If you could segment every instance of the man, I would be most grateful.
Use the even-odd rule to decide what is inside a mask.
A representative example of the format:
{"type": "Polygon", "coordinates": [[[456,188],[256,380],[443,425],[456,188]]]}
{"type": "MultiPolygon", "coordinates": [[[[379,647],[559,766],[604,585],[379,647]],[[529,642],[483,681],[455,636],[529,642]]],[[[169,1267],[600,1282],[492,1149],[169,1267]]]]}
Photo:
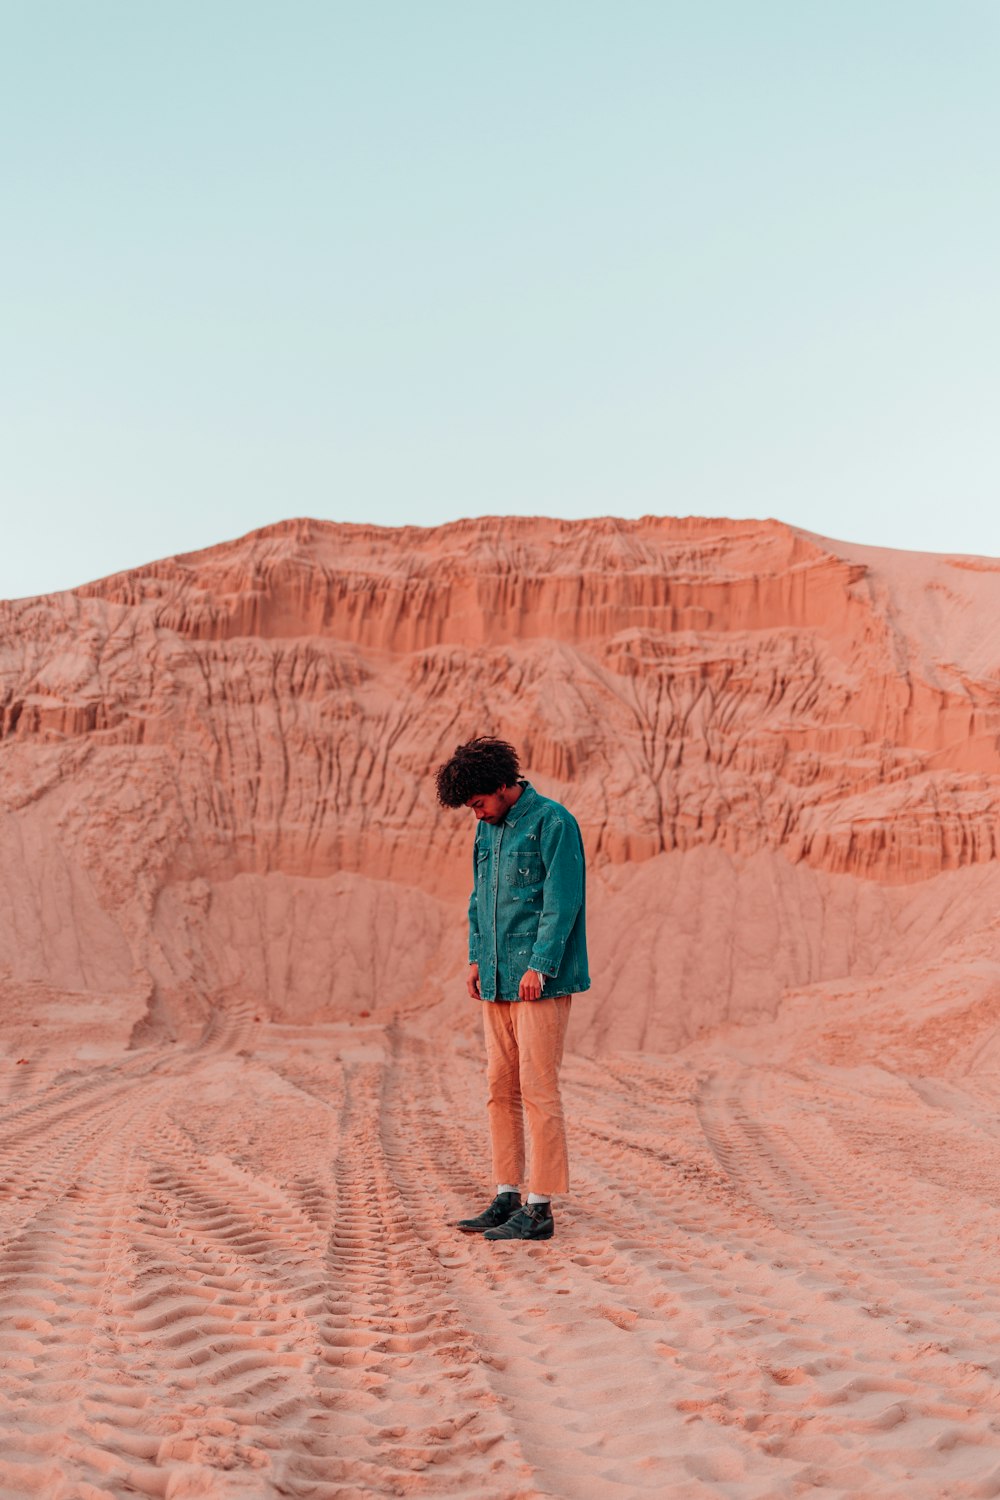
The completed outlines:
{"type": "Polygon", "coordinates": [[[548,1240],[555,1230],[551,1196],[569,1190],[565,1128],[558,1080],[572,995],[590,987],[585,934],[585,858],[579,826],[571,813],[555,800],[542,796],[520,773],[517,752],[504,740],[480,736],[461,745],[437,773],[438,798],[443,807],[471,807],[477,820],[473,852],[474,885],[469,905],[469,995],[481,1001],[487,1054],[488,1108],[496,1196],[483,1212],[456,1225],[467,1233],[483,1232],[486,1239],[548,1240]],[[527,1202],[522,1205],[520,1190],[525,1170],[525,1115],[531,1149],[527,1202]]]}

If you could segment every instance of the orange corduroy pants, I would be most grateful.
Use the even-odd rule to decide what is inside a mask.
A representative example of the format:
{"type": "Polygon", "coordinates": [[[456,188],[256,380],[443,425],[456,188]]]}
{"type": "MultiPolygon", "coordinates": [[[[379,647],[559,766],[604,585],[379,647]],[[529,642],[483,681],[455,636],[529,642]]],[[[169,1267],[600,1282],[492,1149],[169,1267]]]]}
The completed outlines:
{"type": "Polygon", "coordinates": [[[491,1134],[493,1179],[497,1183],[524,1184],[525,1174],[525,1116],[530,1150],[529,1191],[541,1194],[565,1193],[569,1186],[568,1160],[565,1127],[558,1077],[570,1012],[571,996],[543,997],[537,1001],[487,1002],[482,1003],[487,1062],[487,1109],[491,1134]]]}

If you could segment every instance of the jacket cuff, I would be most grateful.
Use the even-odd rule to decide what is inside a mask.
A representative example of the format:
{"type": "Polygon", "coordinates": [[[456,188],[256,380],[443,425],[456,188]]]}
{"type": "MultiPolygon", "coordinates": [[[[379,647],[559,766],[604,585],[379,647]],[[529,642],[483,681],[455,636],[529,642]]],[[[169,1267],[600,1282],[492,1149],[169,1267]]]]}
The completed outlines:
{"type": "Polygon", "coordinates": [[[558,971],[558,966],[552,966],[551,961],[540,962],[535,960],[533,954],[528,963],[527,967],[533,969],[541,975],[544,981],[544,977],[554,978],[558,971]]]}

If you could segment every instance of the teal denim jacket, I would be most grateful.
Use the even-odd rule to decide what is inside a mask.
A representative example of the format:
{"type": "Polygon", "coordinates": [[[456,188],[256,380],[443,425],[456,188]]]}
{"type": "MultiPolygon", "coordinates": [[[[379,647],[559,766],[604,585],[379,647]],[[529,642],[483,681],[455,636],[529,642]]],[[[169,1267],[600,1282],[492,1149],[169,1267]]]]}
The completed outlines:
{"type": "Polygon", "coordinates": [[[546,976],[541,998],[573,994],[590,988],[585,929],[585,855],[578,822],[562,804],[539,794],[526,779],[521,778],[522,793],[498,825],[478,821],[473,851],[474,886],[469,904],[469,961],[479,964],[480,994],[485,1001],[518,1001],[518,985],[525,971],[532,968],[546,976]]]}

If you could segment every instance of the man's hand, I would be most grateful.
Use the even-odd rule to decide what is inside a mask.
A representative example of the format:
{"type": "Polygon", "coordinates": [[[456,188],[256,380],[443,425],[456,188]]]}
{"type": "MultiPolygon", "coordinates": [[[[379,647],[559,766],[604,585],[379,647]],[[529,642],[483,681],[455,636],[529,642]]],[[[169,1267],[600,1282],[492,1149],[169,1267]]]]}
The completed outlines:
{"type": "Polygon", "coordinates": [[[478,963],[470,963],[467,979],[467,989],[471,998],[476,999],[481,999],[479,983],[479,968],[478,963]]]}
{"type": "Polygon", "coordinates": [[[541,977],[537,971],[528,969],[519,983],[519,996],[521,1000],[538,1000],[542,994],[541,977]]]}

